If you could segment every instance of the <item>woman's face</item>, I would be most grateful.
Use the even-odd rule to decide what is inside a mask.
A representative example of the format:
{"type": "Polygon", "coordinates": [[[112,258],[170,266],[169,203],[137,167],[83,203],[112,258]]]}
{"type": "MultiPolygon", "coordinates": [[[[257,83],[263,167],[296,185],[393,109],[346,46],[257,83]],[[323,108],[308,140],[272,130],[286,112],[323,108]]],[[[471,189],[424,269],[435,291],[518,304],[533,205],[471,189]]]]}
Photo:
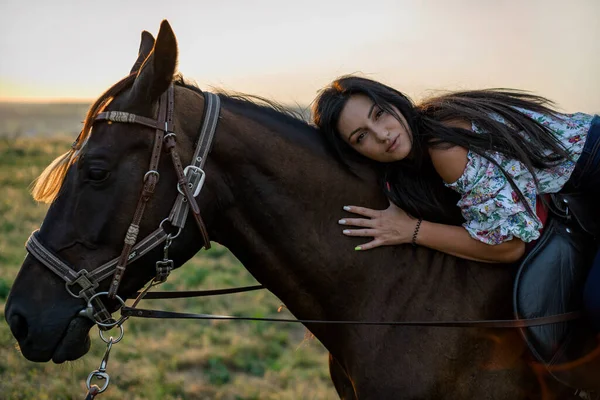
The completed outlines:
{"type": "Polygon", "coordinates": [[[395,106],[391,106],[400,118],[402,123],[391,114],[386,112],[374,103],[368,96],[358,94],[350,97],[341,112],[337,128],[343,139],[361,154],[373,160],[381,162],[390,162],[402,160],[410,153],[412,146],[412,134],[405,119],[395,106]]]}

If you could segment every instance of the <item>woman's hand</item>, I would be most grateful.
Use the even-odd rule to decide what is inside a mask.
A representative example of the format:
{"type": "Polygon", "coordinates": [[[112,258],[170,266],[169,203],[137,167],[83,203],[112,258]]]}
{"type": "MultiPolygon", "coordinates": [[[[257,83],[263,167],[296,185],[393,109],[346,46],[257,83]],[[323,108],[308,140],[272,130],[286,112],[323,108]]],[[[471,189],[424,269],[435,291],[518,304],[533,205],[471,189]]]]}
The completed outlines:
{"type": "Polygon", "coordinates": [[[410,243],[418,220],[411,217],[404,211],[391,203],[386,210],[376,210],[362,207],[352,206],[345,206],[343,210],[363,216],[368,218],[345,218],[340,220],[339,224],[347,226],[360,227],[363,229],[344,229],[343,233],[348,236],[373,237],[372,241],[356,247],[355,250],[366,250],[385,245],[396,245],[404,243],[410,243]]]}

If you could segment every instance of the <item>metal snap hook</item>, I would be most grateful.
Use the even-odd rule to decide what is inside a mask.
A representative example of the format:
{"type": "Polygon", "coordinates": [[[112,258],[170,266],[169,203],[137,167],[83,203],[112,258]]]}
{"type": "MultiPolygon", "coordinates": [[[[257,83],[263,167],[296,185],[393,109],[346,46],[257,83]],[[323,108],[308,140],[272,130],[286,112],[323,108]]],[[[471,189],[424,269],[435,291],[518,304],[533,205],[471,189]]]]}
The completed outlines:
{"type": "Polygon", "coordinates": [[[102,372],[98,370],[94,370],[96,371],[91,372],[86,381],[86,385],[88,390],[92,389],[91,388],[91,381],[94,377],[98,379],[99,380],[104,381],[103,385],[99,388],[98,393],[98,394],[104,392],[107,388],[109,384],[109,379],[110,379],[109,375],[105,372],[102,372]]]}
{"type": "MultiPolygon", "coordinates": [[[[99,335],[102,340],[106,343],[108,344],[108,350],[106,351],[110,351],[110,347],[114,344],[118,343],[123,337],[124,335],[124,329],[122,325],[118,325],[116,326],[120,329],[119,335],[115,340],[113,336],[108,337],[110,339],[106,339],[103,334],[103,330],[99,329],[99,335]]],[[[121,318],[125,318],[126,320],[126,317],[121,318]]]]}

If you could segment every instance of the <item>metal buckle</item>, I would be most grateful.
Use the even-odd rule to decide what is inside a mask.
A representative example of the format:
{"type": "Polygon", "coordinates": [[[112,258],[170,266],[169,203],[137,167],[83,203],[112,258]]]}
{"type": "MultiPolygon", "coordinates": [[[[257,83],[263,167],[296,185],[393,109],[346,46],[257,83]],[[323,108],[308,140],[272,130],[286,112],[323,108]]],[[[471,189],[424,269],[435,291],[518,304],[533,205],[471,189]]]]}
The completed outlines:
{"type": "Polygon", "coordinates": [[[95,289],[100,285],[95,281],[90,280],[88,271],[84,269],[78,272],[76,279],[72,282],[66,282],[65,285],[67,292],[76,298],[83,298],[82,294],[89,289],[95,289]],[[71,291],[70,287],[75,284],[79,284],[82,288],[77,296],[71,291]]]}
{"type": "Polygon", "coordinates": [[[167,123],[165,123],[165,132],[168,132],[165,136],[164,135],[163,140],[166,141],[169,137],[173,137],[176,138],[176,134],[173,132],[169,132],[168,131],[167,127],[167,123]]]}
{"type": "Polygon", "coordinates": [[[143,178],[143,182],[147,182],[146,181],[150,175],[155,175],[157,180],[157,183],[160,178],[160,175],[158,171],[154,170],[150,170],[146,172],[143,178]]]}
{"type": "Polygon", "coordinates": [[[174,266],[173,260],[167,259],[168,260],[156,261],[156,274],[155,278],[156,282],[162,283],[166,281],[171,271],[173,270],[174,266]]]}
{"type": "MultiPolygon", "coordinates": [[[[195,187],[193,194],[193,197],[197,197],[201,190],[205,181],[206,174],[200,167],[193,165],[188,165],[184,170],[184,174],[188,179],[191,188],[195,187]],[[194,173],[200,174],[200,178],[199,182],[192,182],[190,178],[194,178],[194,181],[196,181],[197,177],[190,175],[194,173]],[[190,174],[187,173],[190,172],[190,174]]],[[[178,185],[177,189],[183,196],[183,193],[178,185]]]]}

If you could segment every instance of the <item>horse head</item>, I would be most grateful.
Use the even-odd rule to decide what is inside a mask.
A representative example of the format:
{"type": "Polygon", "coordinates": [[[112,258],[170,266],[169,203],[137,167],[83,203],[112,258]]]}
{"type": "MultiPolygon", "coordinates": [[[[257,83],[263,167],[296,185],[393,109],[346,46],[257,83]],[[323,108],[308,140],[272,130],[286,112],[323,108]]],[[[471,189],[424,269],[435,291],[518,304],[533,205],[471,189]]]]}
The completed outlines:
{"type": "MultiPolygon", "coordinates": [[[[139,54],[129,76],[107,91],[91,108],[82,132],[70,151],[47,168],[36,187],[38,199],[52,202],[36,238],[50,254],[65,263],[76,273],[84,270],[90,273],[121,253],[141,193],[149,179],[155,180],[152,194],[139,225],[139,239],[155,231],[167,216],[177,195],[177,177],[168,156],[161,156],[157,173],[147,177],[148,163],[155,145],[155,130],[146,126],[95,120],[100,112],[118,111],[132,113],[142,117],[156,118],[159,99],[173,82],[177,61],[177,42],[169,25],[165,20],[155,41],[151,34],[143,31],[139,54]]],[[[80,287],[71,287],[30,253],[25,260],[11,290],[6,306],[6,318],[24,356],[33,361],[53,361],[58,363],[79,358],[89,350],[89,331],[94,322],[78,314],[87,301],[69,294],[76,294],[80,287]]],[[[181,155],[186,161],[191,158],[192,141],[202,117],[203,97],[189,90],[179,90],[174,93],[174,101],[181,104],[174,116],[171,131],[179,133],[177,140],[181,155]],[[201,107],[197,111],[185,105],[189,103],[201,107]]],[[[149,260],[159,258],[161,249],[157,248],[130,264],[119,289],[119,297],[127,298],[154,276],[155,270],[143,266],[149,260]]],[[[188,259],[202,246],[198,230],[186,229],[171,249],[176,267],[188,259]]],[[[120,301],[103,298],[108,310],[114,311],[120,306],[120,301]]],[[[108,291],[109,279],[100,281],[96,292],[108,291]]],[[[212,201],[207,193],[204,211],[210,216],[212,201]]]]}

